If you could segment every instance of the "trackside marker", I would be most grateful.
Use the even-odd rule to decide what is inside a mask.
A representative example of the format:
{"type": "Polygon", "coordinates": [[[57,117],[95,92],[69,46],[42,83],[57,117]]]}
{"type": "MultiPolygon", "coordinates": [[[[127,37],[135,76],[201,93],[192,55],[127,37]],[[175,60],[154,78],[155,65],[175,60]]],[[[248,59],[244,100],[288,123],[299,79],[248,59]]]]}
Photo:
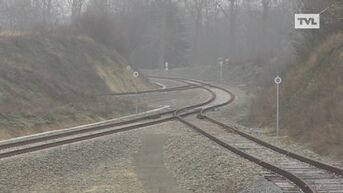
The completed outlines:
{"type": "Polygon", "coordinates": [[[223,81],[223,65],[224,63],[223,58],[220,57],[216,60],[218,60],[219,68],[219,80],[221,84],[223,81]]]}
{"type": "MultiPolygon", "coordinates": [[[[139,113],[138,104],[138,89],[136,89],[136,93],[135,98],[136,98],[135,103],[135,111],[137,115],[139,113]]],[[[139,76],[139,74],[136,70],[134,73],[133,71],[133,76],[134,78],[138,78],[139,76]]]]}
{"type": "Polygon", "coordinates": [[[277,110],[276,115],[276,136],[279,137],[279,114],[280,116],[279,111],[279,89],[280,85],[282,82],[282,78],[280,76],[276,76],[278,77],[275,77],[274,82],[276,84],[277,88],[277,108],[276,112],[277,110]]]}
{"type": "Polygon", "coordinates": [[[133,74],[134,78],[138,78],[139,77],[139,73],[138,72],[134,72],[133,74]]]}

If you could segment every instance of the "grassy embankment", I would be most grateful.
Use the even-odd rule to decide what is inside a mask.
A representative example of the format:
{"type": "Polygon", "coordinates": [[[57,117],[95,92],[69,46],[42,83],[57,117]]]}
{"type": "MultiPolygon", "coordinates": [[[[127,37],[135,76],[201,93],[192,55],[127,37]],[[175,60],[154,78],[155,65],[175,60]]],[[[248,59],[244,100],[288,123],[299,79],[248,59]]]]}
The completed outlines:
{"type": "MultiPolygon", "coordinates": [[[[308,144],[314,150],[324,155],[331,155],[343,159],[343,76],[343,33],[331,37],[323,44],[314,50],[306,61],[293,67],[286,73],[284,82],[281,88],[281,123],[282,133],[290,135],[296,141],[308,144]]],[[[252,109],[251,118],[252,123],[264,126],[274,127],[275,111],[275,88],[273,87],[260,94],[259,98],[255,102],[252,109]]]]}
{"type": "Polygon", "coordinates": [[[49,130],[67,127],[119,116],[132,112],[133,108],[129,99],[122,97],[106,97],[100,95],[116,92],[132,91],[137,89],[144,90],[152,87],[147,81],[141,78],[135,79],[132,75],[132,71],[127,69],[126,61],[118,54],[86,37],[39,36],[35,35],[24,34],[12,36],[0,35],[0,139],[4,139],[49,130]]]}

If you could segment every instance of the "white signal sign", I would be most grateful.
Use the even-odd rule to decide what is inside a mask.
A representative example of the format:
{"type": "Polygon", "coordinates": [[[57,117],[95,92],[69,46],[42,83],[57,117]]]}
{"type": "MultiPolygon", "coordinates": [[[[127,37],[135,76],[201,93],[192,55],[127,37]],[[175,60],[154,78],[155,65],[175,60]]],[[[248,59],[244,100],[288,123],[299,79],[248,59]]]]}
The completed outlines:
{"type": "Polygon", "coordinates": [[[134,72],[133,75],[136,79],[137,78],[139,77],[139,73],[138,72],[134,72]]]}
{"type": "Polygon", "coordinates": [[[278,76],[277,77],[276,76],[274,80],[275,84],[281,84],[282,82],[282,78],[278,76]]]}

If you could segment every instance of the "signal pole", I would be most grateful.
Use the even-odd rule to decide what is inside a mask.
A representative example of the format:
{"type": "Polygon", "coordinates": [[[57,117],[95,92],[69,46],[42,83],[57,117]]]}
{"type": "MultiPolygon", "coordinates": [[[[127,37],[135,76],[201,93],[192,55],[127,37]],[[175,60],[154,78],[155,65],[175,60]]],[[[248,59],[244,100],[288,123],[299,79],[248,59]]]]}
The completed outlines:
{"type": "Polygon", "coordinates": [[[280,92],[279,94],[280,86],[281,82],[282,84],[282,78],[280,76],[276,76],[278,77],[275,77],[274,81],[277,87],[277,108],[276,112],[277,110],[276,115],[276,136],[279,137],[279,128],[280,130],[279,125],[280,115],[279,111],[280,109],[279,100],[280,92]]]}
{"type": "MultiPolygon", "coordinates": [[[[139,98],[138,93],[138,89],[136,89],[135,102],[135,113],[138,114],[139,113],[138,104],[138,96],[139,98]]],[[[138,78],[139,77],[139,73],[138,72],[134,72],[133,75],[134,78],[138,78]]]]}
{"type": "Polygon", "coordinates": [[[223,67],[224,61],[223,63],[223,58],[218,58],[217,61],[218,59],[219,69],[220,67],[219,72],[219,80],[221,84],[223,81],[223,67]]]}

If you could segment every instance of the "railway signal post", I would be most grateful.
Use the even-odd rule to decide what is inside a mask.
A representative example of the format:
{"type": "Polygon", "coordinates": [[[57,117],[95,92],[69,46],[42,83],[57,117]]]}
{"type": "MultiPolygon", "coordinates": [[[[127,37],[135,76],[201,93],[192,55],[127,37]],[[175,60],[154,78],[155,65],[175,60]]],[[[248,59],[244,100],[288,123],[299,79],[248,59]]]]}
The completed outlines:
{"type": "Polygon", "coordinates": [[[223,58],[219,57],[221,58],[216,59],[218,60],[218,62],[220,69],[220,75],[219,73],[220,78],[218,79],[220,79],[220,83],[224,82],[223,81],[223,65],[224,63],[223,58]]]}
{"type": "Polygon", "coordinates": [[[167,62],[165,62],[165,71],[169,71],[169,63],[167,62]]]}
{"type": "MultiPolygon", "coordinates": [[[[139,98],[138,94],[138,90],[136,87],[136,94],[135,99],[136,97],[135,104],[135,111],[137,115],[139,113],[138,104],[138,96],[139,98]]],[[[138,78],[139,76],[139,74],[136,70],[134,73],[133,71],[133,76],[134,78],[138,78]]]]}
{"type": "Polygon", "coordinates": [[[280,76],[276,76],[278,77],[275,77],[274,81],[277,87],[277,107],[276,112],[277,110],[276,115],[276,136],[279,137],[279,117],[280,119],[279,115],[280,117],[279,110],[280,110],[279,103],[279,99],[280,91],[279,93],[280,87],[281,82],[282,84],[282,78],[280,76]]]}

